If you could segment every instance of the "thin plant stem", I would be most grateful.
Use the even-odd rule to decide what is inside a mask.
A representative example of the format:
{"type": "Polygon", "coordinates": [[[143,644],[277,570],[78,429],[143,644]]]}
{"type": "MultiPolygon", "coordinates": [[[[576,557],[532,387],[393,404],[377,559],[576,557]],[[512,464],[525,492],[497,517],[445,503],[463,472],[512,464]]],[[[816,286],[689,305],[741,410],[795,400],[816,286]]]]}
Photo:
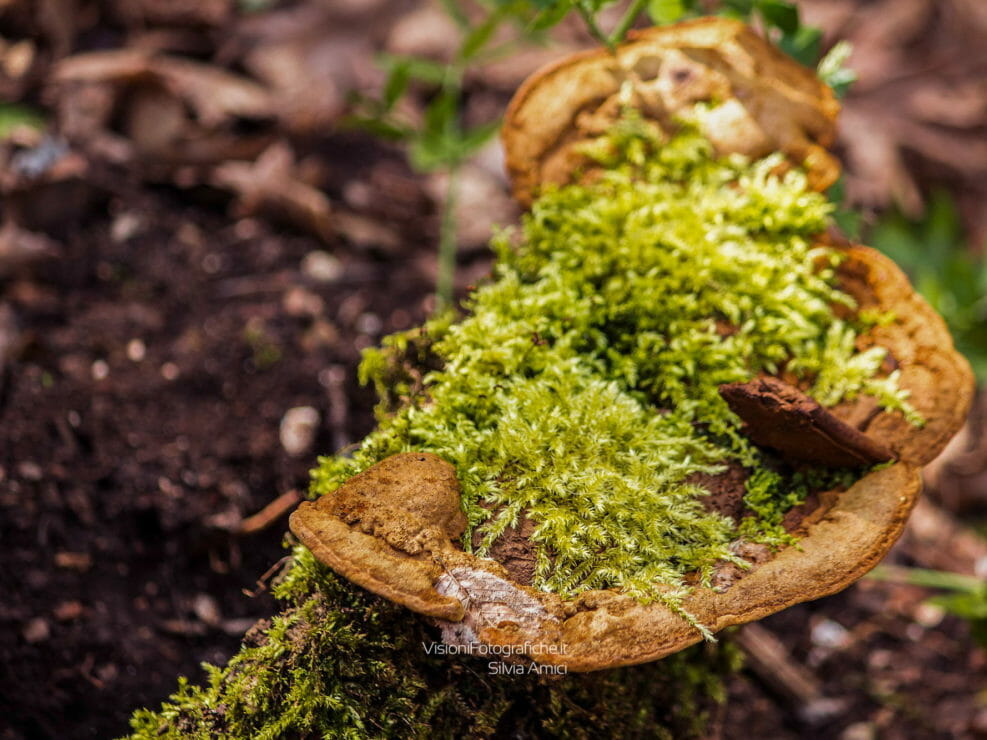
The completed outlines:
{"type": "Polygon", "coordinates": [[[608,45],[612,48],[623,41],[632,25],[640,13],[644,10],[647,0],[634,0],[625,13],[610,35],[608,45]]]}
{"type": "Polygon", "coordinates": [[[591,9],[587,6],[585,2],[580,1],[575,5],[586,26],[591,36],[600,43],[612,51],[614,50],[614,45],[609,37],[602,30],[597,23],[594,15],[591,9]]]}
{"type": "Polygon", "coordinates": [[[972,593],[979,591],[985,587],[984,581],[976,577],[952,572],[895,566],[881,565],[870,572],[869,577],[875,579],[895,583],[929,587],[972,593]]]}
{"type": "Polygon", "coordinates": [[[453,165],[448,172],[448,180],[441,214],[436,285],[436,311],[440,312],[453,305],[454,279],[456,268],[457,241],[455,213],[458,191],[459,165],[453,165]]]}

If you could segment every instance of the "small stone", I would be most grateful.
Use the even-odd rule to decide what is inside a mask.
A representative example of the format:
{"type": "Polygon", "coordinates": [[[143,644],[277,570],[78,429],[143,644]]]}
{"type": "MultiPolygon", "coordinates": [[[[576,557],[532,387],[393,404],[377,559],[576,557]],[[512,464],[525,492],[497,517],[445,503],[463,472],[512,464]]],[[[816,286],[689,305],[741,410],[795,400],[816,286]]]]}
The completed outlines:
{"type": "Polygon", "coordinates": [[[58,604],[53,611],[54,617],[59,621],[65,622],[77,619],[83,614],[84,608],[81,602],[73,600],[71,601],[65,601],[58,604]]]}
{"type": "Polygon", "coordinates": [[[201,264],[202,270],[208,274],[216,274],[223,268],[223,261],[222,256],[216,253],[208,253],[202,259],[201,264]]]}
{"type": "Polygon", "coordinates": [[[314,442],[320,419],[319,413],[315,408],[308,406],[290,408],[283,416],[280,426],[280,442],[287,453],[292,456],[299,456],[309,451],[314,442]]]}
{"type": "Polygon", "coordinates": [[[111,239],[116,243],[121,243],[127,241],[137,235],[143,229],[143,222],[139,215],[131,211],[125,211],[114,218],[111,227],[111,239]]]}
{"type": "Polygon", "coordinates": [[[204,593],[199,593],[194,597],[192,607],[194,612],[200,621],[210,626],[216,626],[220,624],[222,620],[219,604],[212,596],[204,593]]]}
{"type": "Polygon", "coordinates": [[[160,369],[160,373],[165,380],[172,381],[176,380],[179,377],[180,371],[177,365],[171,362],[165,362],[160,369]]]}
{"type": "Polygon", "coordinates": [[[146,346],[142,340],[138,338],[136,338],[129,341],[127,345],[126,352],[128,359],[134,362],[140,362],[146,357],[146,346]]]}
{"type": "Polygon", "coordinates": [[[851,724],[847,726],[839,736],[839,740],[874,740],[877,736],[877,732],[874,723],[865,721],[851,724]]]}
{"type": "Polygon", "coordinates": [[[832,620],[824,619],[813,626],[810,634],[813,644],[821,647],[830,648],[839,648],[843,647],[847,644],[849,637],[848,632],[845,627],[832,620]]]}
{"type": "Polygon", "coordinates": [[[50,628],[48,623],[43,617],[36,617],[27,622],[24,626],[21,633],[26,642],[33,644],[45,641],[50,637],[50,628]]]}
{"type": "Polygon", "coordinates": [[[282,303],[283,309],[288,315],[298,317],[314,317],[322,314],[324,303],[321,297],[299,286],[294,286],[285,293],[282,303]]]}
{"type": "Polygon", "coordinates": [[[376,314],[368,312],[360,315],[357,320],[356,325],[356,330],[362,334],[371,335],[376,335],[381,331],[383,324],[381,320],[376,314]]]}
{"type": "Polygon", "coordinates": [[[40,481],[43,477],[43,471],[41,467],[38,463],[31,461],[24,461],[18,464],[17,469],[18,475],[25,480],[35,482],[40,481]]]}
{"type": "Polygon", "coordinates": [[[977,711],[970,723],[970,729],[979,736],[982,735],[987,735],[987,708],[977,711]]]}
{"type": "Polygon", "coordinates": [[[239,220],[234,227],[234,233],[237,238],[243,240],[253,239],[259,235],[261,230],[259,222],[255,219],[247,217],[239,220]]]}
{"type": "Polygon", "coordinates": [[[918,624],[925,628],[933,628],[938,626],[942,621],[945,616],[945,610],[941,607],[935,604],[927,602],[922,602],[916,607],[913,617],[918,624]]]}
{"type": "Polygon", "coordinates": [[[890,650],[880,649],[872,652],[869,656],[867,662],[868,666],[871,670],[878,671],[884,670],[890,666],[893,660],[893,654],[890,650]]]}
{"type": "Polygon", "coordinates": [[[114,680],[119,675],[119,670],[115,664],[108,663],[99,667],[95,670],[96,678],[105,684],[114,680]]]}
{"type": "Polygon", "coordinates": [[[316,282],[325,283],[332,282],[339,279],[343,272],[343,267],[340,261],[334,256],[323,250],[315,250],[306,254],[301,263],[301,271],[304,276],[316,282]]]}
{"type": "Polygon", "coordinates": [[[104,380],[109,374],[109,364],[104,360],[100,359],[93,362],[91,366],[91,370],[92,378],[97,381],[104,380]]]}
{"type": "Polygon", "coordinates": [[[82,572],[89,570],[92,566],[92,558],[88,553],[82,552],[60,551],[55,553],[54,560],[57,567],[82,572]]]}
{"type": "Polygon", "coordinates": [[[908,639],[914,642],[921,642],[925,636],[926,632],[925,628],[920,624],[912,622],[905,627],[905,634],[908,639]]]}
{"type": "Polygon", "coordinates": [[[386,41],[386,49],[393,54],[446,62],[454,57],[459,44],[460,31],[450,16],[431,4],[424,4],[416,9],[400,17],[393,25],[386,41]]]}
{"type": "Polygon", "coordinates": [[[202,231],[198,226],[191,222],[186,221],[179,226],[176,235],[177,240],[185,245],[197,248],[201,248],[205,243],[205,238],[202,231]]]}

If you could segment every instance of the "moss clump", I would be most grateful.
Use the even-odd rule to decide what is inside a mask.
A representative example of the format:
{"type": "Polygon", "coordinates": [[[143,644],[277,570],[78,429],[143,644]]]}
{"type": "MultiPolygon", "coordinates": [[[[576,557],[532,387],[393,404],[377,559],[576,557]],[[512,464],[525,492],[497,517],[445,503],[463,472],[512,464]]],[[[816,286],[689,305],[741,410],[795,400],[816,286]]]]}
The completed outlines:
{"type": "Polygon", "coordinates": [[[656,664],[552,679],[535,675],[492,675],[486,659],[429,655],[424,648],[439,636],[403,608],[338,579],[306,554],[300,554],[290,576],[275,588],[276,595],[289,601],[290,608],[275,618],[265,632],[249,633],[243,648],[224,669],[207,666],[209,681],[199,688],[182,679],[177,692],[158,711],[138,710],[131,720],[134,738],[277,738],[294,737],[356,738],[561,737],[701,737],[708,713],[724,700],[722,678],[737,669],[739,654],[730,644],[697,647],[656,664]]]}
{"type": "Polygon", "coordinates": [[[383,457],[404,450],[432,451],[456,465],[471,526],[463,544],[471,548],[473,529],[480,532],[479,555],[523,515],[534,521],[538,557],[534,586],[568,596],[591,588],[618,588],[641,599],[679,604],[685,573],[694,572],[707,583],[717,561],[734,559],[727,546],[741,534],[733,521],[703,508],[704,490],[686,481],[694,473],[718,473],[729,459],[760,472],[750,480],[748,502],[756,515],[743,523],[743,536],[777,545],[787,540],[779,523],[784,512],[803,498],[807,487],[789,474],[767,471],[762,453],[739,433],[739,421],[718,394],[717,386],[783,370],[811,382],[810,393],[826,405],[863,393],[875,394],[884,406],[912,414],[894,377],[876,377],[885,350],[855,351],[853,342],[864,323],[837,318],[833,306],[855,307],[851,298],[835,286],[839,252],[813,244],[813,236],[825,230],[831,207],[822,196],[810,191],[800,170],[777,175],[784,162],[779,154],[752,163],[740,157],[715,158],[708,142],[687,125],[670,141],[639,119],[628,117],[590,148],[606,169],[591,183],[546,191],[524,221],[518,246],[504,233],[493,241],[498,257],[494,281],[472,293],[467,317],[455,324],[446,317],[428,324],[415,342],[408,335],[390,339],[391,351],[367,353],[362,374],[392,394],[397,381],[404,400],[380,415],[380,425],[352,458],[323,458],[314,474],[313,493],[324,494],[383,457]],[[417,383],[401,382],[395,355],[423,357],[426,344],[435,368],[417,383]]]}

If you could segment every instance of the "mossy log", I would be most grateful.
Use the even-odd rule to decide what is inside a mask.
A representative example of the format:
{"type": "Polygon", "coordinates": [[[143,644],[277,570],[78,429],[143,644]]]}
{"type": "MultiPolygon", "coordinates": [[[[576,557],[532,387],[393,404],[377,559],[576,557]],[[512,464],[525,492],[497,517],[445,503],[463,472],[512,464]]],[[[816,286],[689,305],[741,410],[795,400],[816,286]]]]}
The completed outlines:
{"type": "Polygon", "coordinates": [[[738,668],[738,651],[727,641],[699,646],[656,663],[585,674],[547,675],[525,663],[510,663],[502,655],[440,655],[438,631],[410,611],[343,581],[313,560],[306,551],[297,550],[293,565],[273,590],[287,605],[280,614],[248,631],[241,649],[224,668],[207,666],[208,680],[200,687],[180,678],[178,690],[158,711],[138,710],[131,720],[134,738],[191,737],[279,738],[292,737],[478,737],[701,737],[724,707],[724,679],[738,668]],[[314,592],[297,592],[302,583],[318,585],[314,592]]]}
{"type": "MultiPolygon", "coordinates": [[[[692,737],[704,735],[724,700],[724,679],[738,667],[738,653],[723,638],[641,665],[568,675],[553,664],[494,655],[449,654],[429,619],[344,581],[316,561],[310,550],[297,546],[288,568],[274,585],[274,594],[285,602],[285,611],[247,634],[243,648],[224,668],[209,668],[207,684],[195,687],[183,679],[176,694],[157,711],[139,710],[132,719],[133,737],[516,737],[692,737]]],[[[823,189],[835,179],[839,167],[824,147],[832,140],[837,105],[832,95],[809,70],[801,70],[738,23],[710,20],[637,35],[612,57],[601,51],[577,55],[545,69],[522,88],[508,112],[504,141],[517,199],[530,205],[543,183],[566,184],[574,173],[587,173],[585,143],[608,131],[622,132],[615,122],[629,104],[659,121],[694,110],[699,133],[718,156],[738,153],[761,160],[761,176],[747,178],[746,195],[762,190],[765,197],[741,204],[755,216],[735,219],[736,224],[754,224],[750,243],[764,246],[764,232],[781,231],[780,247],[768,256],[779,274],[796,275],[817,263],[813,236],[825,230],[825,200],[802,191],[823,189]],[[770,179],[793,165],[805,167],[806,173],[770,179]],[[789,184],[792,198],[781,198],[778,182],[789,184]],[[780,219],[781,199],[788,203],[791,219],[780,219]],[[590,116],[583,108],[601,99],[604,103],[590,116]]],[[[662,646],[626,651],[602,651],[609,665],[653,659],[698,639],[701,623],[718,629],[765,615],[787,605],[842,589],[874,564],[896,538],[918,489],[918,466],[928,461],[959,427],[969,405],[972,383],[968,366],[952,349],[946,329],[887,260],[859,247],[847,247],[843,257],[858,255],[845,288],[850,294],[856,281],[873,290],[858,301],[863,308],[902,309],[894,326],[866,326],[901,365],[902,386],[895,386],[899,373],[872,382],[885,355],[858,349],[855,335],[840,324],[836,333],[827,331],[840,298],[827,292],[804,299],[806,317],[822,306],[820,322],[797,321],[799,327],[819,324],[814,346],[797,333],[752,337],[749,348],[783,347],[782,358],[767,356],[729,377],[710,371],[704,399],[720,405],[719,383],[748,381],[780,360],[797,356],[803,371],[813,371],[829,405],[871,392],[882,407],[902,413],[881,415],[867,432],[886,442],[901,462],[868,475],[870,488],[843,502],[843,509],[871,528],[863,551],[836,546],[859,539],[851,528],[834,537],[823,526],[815,529],[823,535],[802,540],[803,551],[789,550],[720,601],[718,592],[708,598],[709,610],[690,605],[671,616],[685,625],[686,637],[662,646]],[[827,367],[846,382],[824,383],[827,367]],[[826,351],[826,341],[847,349],[842,355],[826,351]],[[901,389],[911,392],[918,412],[905,402],[901,389]],[[812,349],[829,364],[806,360],[812,349]],[[876,493],[876,501],[857,507],[857,501],[876,493]],[[856,363],[855,381],[846,381],[846,371],[856,363]],[[789,567],[785,558],[795,558],[803,570],[789,567]],[[690,627],[681,616],[695,614],[690,627]]],[[[647,449],[648,423],[664,416],[649,413],[638,423],[616,403],[604,403],[618,383],[636,387],[639,377],[660,378],[670,364],[695,369],[693,358],[710,354],[705,343],[688,344],[687,356],[661,358],[650,344],[637,345],[637,329],[655,331],[650,325],[634,324],[625,332],[628,315],[655,316],[654,296],[673,293],[644,281],[632,292],[619,280],[599,300],[623,303],[612,333],[590,347],[579,336],[600,337],[599,326],[614,318],[586,300],[584,332],[573,330],[574,314],[564,302],[556,324],[524,323],[529,317],[542,317],[558,295],[589,296],[590,290],[556,291],[577,273],[590,271],[604,256],[654,254],[634,247],[640,235],[623,229],[626,213],[619,220],[619,238],[599,248],[584,235],[599,233],[598,223],[610,223],[609,217],[580,222],[571,216],[592,209],[574,207],[559,198],[589,193],[577,188],[547,191],[559,217],[546,219],[544,208],[525,222],[533,228],[545,224],[553,239],[529,239],[530,244],[556,245],[561,224],[570,226],[568,255],[548,272],[536,249],[510,257],[509,241],[502,238],[501,263],[515,260],[517,269],[500,274],[504,295],[489,290],[488,303],[529,313],[513,324],[502,321],[476,322],[457,336],[463,347],[474,333],[477,345],[460,354],[475,361],[482,345],[496,348],[490,366],[511,366],[502,374],[530,378],[552,368],[576,367],[590,349],[601,354],[583,375],[569,373],[528,404],[526,418],[545,418],[545,409],[560,398],[583,398],[582,415],[561,414],[573,440],[618,439],[618,449],[647,449]],[[547,276],[545,297],[532,290],[529,305],[510,292],[512,286],[533,284],[547,276]],[[587,435],[587,423],[601,420],[611,425],[587,435]],[[605,385],[595,375],[609,367],[605,385]],[[621,350],[624,333],[635,340],[621,350]]],[[[472,447],[458,443],[474,426],[413,425],[400,415],[368,438],[353,459],[325,459],[315,474],[312,492],[326,494],[388,455],[411,450],[463,454],[468,459],[450,460],[460,472],[476,468],[472,447]],[[454,444],[440,443],[448,427],[454,444]]],[[[385,402],[418,393],[422,373],[394,377],[387,353],[369,354],[361,374],[376,381],[385,402]]],[[[486,416],[499,422],[509,416],[488,399],[505,384],[496,376],[487,384],[447,384],[448,408],[460,409],[485,398],[486,416]]],[[[730,459],[767,470],[738,432],[725,423],[712,431],[734,441],[734,448],[713,450],[705,470],[683,470],[681,474],[724,472],[714,465],[730,459]]],[[[606,621],[607,637],[621,643],[647,643],[661,623],[645,618],[630,622],[606,621]]],[[[513,436],[497,449],[486,494],[501,471],[514,460],[551,454],[513,436]]],[[[744,266],[732,285],[762,284],[762,290],[748,302],[760,308],[773,296],[780,302],[778,317],[792,316],[792,291],[772,288],[771,280],[755,281],[744,266]]],[[[733,317],[736,328],[747,325],[738,311],[712,303],[701,312],[706,343],[735,344],[746,337],[742,330],[723,342],[712,316],[733,317]]],[[[694,223],[696,233],[707,233],[705,223],[717,223],[727,205],[719,203],[701,220],[700,199],[688,191],[674,220],[679,225],[694,223]]],[[[332,526],[328,549],[333,566],[366,565],[364,556],[339,545],[349,533],[344,516],[332,526]]],[[[582,548],[635,561],[656,539],[642,535],[623,548],[582,548]]],[[[701,284],[720,285],[729,260],[710,244],[708,264],[723,263],[725,268],[701,284]]],[[[665,141],[662,151],[666,165],[675,149],[698,152],[687,137],[665,141]]],[[[696,408],[696,400],[662,392],[652,399],[677,408],[696,408]]],[[[625,262],[608,268],[620,275],[651,275],[651,266],[625,262]]],[[[719,185],[743,179],[739,172],[705,183],[730,201],[735,191],[719,185]]],[[[475,526],[490,514],[474,495],[464,514],[475,526]]],[[[387,529],[394,521],[378,518],[389,547],[410,537],[410,532],[387,529]]],[[[599,474],[609,463],[585,453],[575,467],[599,474]]],[[[657,178],[652,200],[669,206],[668,177],[657,178]]],[[[617,202],[627,204],[635,193],[640,199],[644,184],[627,180],[617,202]]],[[[441,517],[442,531],[455,538],[464,526],[461,513],[456,520],[441,517]]],[[[695,252],[705,241],[684,233],[659,253],[685,243],[695,252]]],[[[707,560],[705,587],[710,586],[713,562],[729,559],[729,553],[716,551],[707,560]]],[[[391,596],[409,591],[402,575],[385,583],[391,596]]],[[[685,563],[702,574],[702,563],[692,563],[681,548],[665,560],[685,563]]],[[[373,513],[398,507],[407,521],[408,510],[383,497],[373,513]]],[[[639,487],[621,501],[643,512],[639,487]]],[[[329,507],[333,516],[349,515],[342,495],[329,507]]],[[[431,408],[441,407],[441,385],[430,386],[431,408]]],[[[686,523],[699,520],[698,503],[692,495],[686,523]]],[[[693,162],[681,172],[711,172],[707,164],[693,162]]],[[[694,446],[683,449],[679,458],[695,463],[694,446]]],[[[557,592],[584,583],[550,582],[557,592]]],[[[484,380],[483,372],[461,371],[459,377],[484,380]]],[[[587,631],[579,637],[586,644],[602,638],[587,631]]],[[[649,525],[671,507],[641,518],[649,525]]],[[[639,580],[650,586],[657,580],[649,570],[639,580]]],[[[735,229],[726,235],[737,252],[738,237],[735,229]]],[[[361,583],[380,583],[379,569],[361,583]]],[[[635,213],[651,213],[650,203],[641,203],[635,213]]],[[[723,414],[711,413],[703,421],[723,421],[723,414]]],[[[606,587],[636,586],[632,578],[606,587]]],[[[830,516],[832,531],[841,527],[839,516],[830,516]]],[[[689,431],[698,419],[689,416],[682,421],[689,431]]],[[[751,506],[756,489],[749,486],[746,500],[751,506]]],[[[678,322],[683,310],[669,303],[678,322]]],[[[567,536],[581,529],[559,526],[567,536]]],[[[486,305],[476,298],[474,316],[486,305]]],[[[666,242],[651,235],[651,247],[666,242]]],[[[565,555],[557,540],[552,552],[565,555]]],[[[442,318],[428,324],[433,334],[442,318]]],[[[692,302],[700,286],[685,295],[692,302]]],[[[733,388],[753,393],[746,383],[733,388]]],[[[484,503],[511,504],[486,497],[484,503]]],[[[638,595],[657,596],[643,588],[638,595]]],[[[606,542],[625,542],[616,535],[606,542]]]]}

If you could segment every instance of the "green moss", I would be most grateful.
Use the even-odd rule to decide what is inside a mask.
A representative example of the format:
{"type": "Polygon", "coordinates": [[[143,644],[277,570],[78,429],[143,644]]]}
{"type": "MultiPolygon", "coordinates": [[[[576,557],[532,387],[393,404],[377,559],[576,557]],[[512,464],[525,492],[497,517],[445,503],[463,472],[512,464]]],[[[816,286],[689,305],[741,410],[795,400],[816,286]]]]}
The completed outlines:
{"type": "Polygon", "coordinates": [[[883,405],[914,416],[894,378],[877,377],[884,350],[854,351],[854,341],[865,320],[843,321],[834,314],[833,305],[853,307],[853,300],[835,286],[839,252],[813,245],[813,236],[825,230],[831,205],[808,189],[803,172],[776,175],[784,160],[777,154],[753,163],[741,157],[715,158],[707,141],[688,126],[669,142],[639,119],[629,117],[588,149],[607,169],[593,182],[544,192],[524,221],[520,235],[502,234],[493,241],[498,257],[494,280],[471,295],[466,318],[454,324],[446,316],[417,332],[392,338],[389,351],[368,353],[361,374],[376,383],[385,400],[379,426],[352,458],[323,458],[314,474],[313,493],[324,494],[383,457],[404,450],[433,451],[456,465],[471,527],[463,542],[468,549],[478,529],[480,554],[523,515],[533,519],[539,553],[534,586],[569,596],[591,588],[619,588],[643,601],[659,599],[675,607],[684,592],[683,575],[696,571],[706,583],[718,561],[735,559],[727,547],[740,536],[778,545],[789,541],[779,525],[784,512],[805,498],[805,481],[765,469],[763,455],[740,434],[738,420],[718,394],[718,385],[785,370],[812,381],[811,393],[827,406],[862,393],[875,394],[883,405]],[[741,526],[702,507],[704,490],[687,482],[694,473],[718,473],[730,459],[754,470],[747,502],[756,515],[741,526]],[[414,354],[431,356],[433,371],[411,383],[414,354]]]}

